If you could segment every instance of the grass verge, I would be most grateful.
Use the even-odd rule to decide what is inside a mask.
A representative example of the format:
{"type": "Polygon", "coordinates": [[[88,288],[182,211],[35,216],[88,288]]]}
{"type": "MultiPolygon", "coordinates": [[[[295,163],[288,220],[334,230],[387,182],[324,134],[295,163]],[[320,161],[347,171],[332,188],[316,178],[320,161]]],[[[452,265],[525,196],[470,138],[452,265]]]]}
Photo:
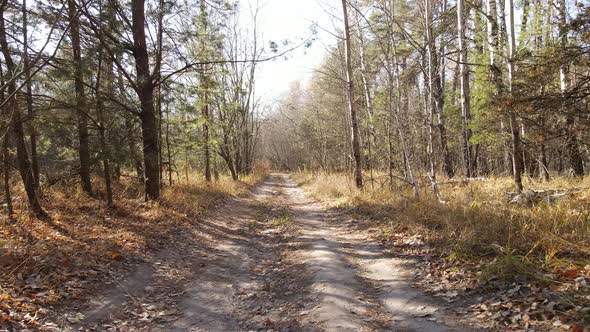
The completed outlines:
{"type": "Polygon", "coordinates": [[[413,274],[413,284],[449,303],[460,301],[467,304],[451,306],[465,323],[495,330],[561,330],[588,331],[590,325],[590,179],[578,180],[560,178],[547,183],[527,183],[527,188],[554,189],[571,192],[568,198],[553,203],[541,202],[531,206],[510,204],[504,194],[512,190],[512,181],[508,178],[492,178],[485,181],[461,183],[447,181],[439,186],[446,204],[442,204],[428,193],[428,184],[422,186],[422,199],[414,199],[412,190],[403,187],[391,188],[368,183],[363,191],[356,190],[350,178],[341,174],[316,174],[300,173],[293,176],[313,198],[321,200],[344,216],[362,221],[357,223],[385,245],[386,249],[402,255],[409,255],[420,260],[413,274]]]}
{"type": "Polygon", "coordinates": [[[300,173],[293,176],[308,192],[312,197],[329,202],[332,206],[345,209],[354,214],[382,222],[389,230],[384,234],[400,231],[412,234],[418,233],[426,237],[429,242],[445,248],[450,257],[499,257],[509,249],[512,256],[519,257],[535,266],[570,274],[570,270],[562,271],[565,265],[579,269],[581,274],[590,260],[590,179],[579,181],[560,179],[547,183],[539,183],[537,188],[569,189],[573,187],[583,188],[571,197],[555,203],[541,203],[531,207],[511,204],[503,197],[511,188],[511,180],[506,178],[496,178],[478,182],[445,184],[440,187],[447,204],[441,204],[434,198],[426,195],[421,199],[414,199],[412,192],[408,189],[394,191],[388,188],[372,189],[370,185],[363,191],[356,190],[349,178],[341,174],[318,174],[300,173]]]}

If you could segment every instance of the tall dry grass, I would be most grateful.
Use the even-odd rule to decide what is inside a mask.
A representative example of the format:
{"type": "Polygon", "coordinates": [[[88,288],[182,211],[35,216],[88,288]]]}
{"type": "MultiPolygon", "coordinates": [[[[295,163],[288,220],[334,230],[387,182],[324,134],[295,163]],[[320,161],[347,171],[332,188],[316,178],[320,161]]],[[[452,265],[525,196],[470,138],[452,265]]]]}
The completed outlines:
{"type": "Polygon", "coordinates": [[[344,174],[310,173],[298,173],[293,176],[308,192],[312,197],[329,202],[335,207],[347,209],[352,213],[382,222],[389,230],[423,234],[432,243],[444,247],[450,255],[464,257],[495,257],[508,253],[517,256],[524,262],[539,266],[550,268],[564,264],[586,265],[590,260],[590,178],[582,180],[559,178],[545,183],[528,181],[527,188],[567,190],[577,188],[571,197],[554,203],[543,202],[533,206],[511,205],[503,194],[513,189],[511,178],[491,178],[486,181],[462,183],[448,183],[439,185],[446,204],[442,204],[432,197],[428,187],[422,187],[422,199],[414,199],[411,187],[392,190],[387,187],[367,185],[363,192],[355,189],[352,180],[344,174]]]}

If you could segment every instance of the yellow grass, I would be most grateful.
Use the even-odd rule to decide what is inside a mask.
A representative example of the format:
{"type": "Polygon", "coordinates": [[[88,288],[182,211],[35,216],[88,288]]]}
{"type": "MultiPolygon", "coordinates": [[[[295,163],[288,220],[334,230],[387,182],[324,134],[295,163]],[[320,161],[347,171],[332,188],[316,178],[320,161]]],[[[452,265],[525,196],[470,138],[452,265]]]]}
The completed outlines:
{"type": "Polygon", "coordinates": [[[455,255],[478,257],[487,256],[494,257],[509,251],[511,255],[518,255],[524,261],[547,267],[558,266],[565,262],[583,267],[590,259],[590,178],[582,180],[559,178],[547,183],[537,182],[524,184],[531,189],[578,189],[570,198],[551,204],[543,202],[531,207],[508,204],[504,194],[513,188],[511,178],[492,178],[485,182],[449,183],[440,185],[442,195],[447,204],[442,204],[432,198],[429,187],[422,187],[422,199],[416,200],[408,186],[394,190],[377,186],[373,189],[368,183],[363,191],[356,190],[350,178],[343,174],[309,173],[300,173],[293,176],[314,198],[330,202],[333,206],[348,209],[353,213],[383,222],[391,230],[424,234],[433,243],[439,244],[455,255]]]}

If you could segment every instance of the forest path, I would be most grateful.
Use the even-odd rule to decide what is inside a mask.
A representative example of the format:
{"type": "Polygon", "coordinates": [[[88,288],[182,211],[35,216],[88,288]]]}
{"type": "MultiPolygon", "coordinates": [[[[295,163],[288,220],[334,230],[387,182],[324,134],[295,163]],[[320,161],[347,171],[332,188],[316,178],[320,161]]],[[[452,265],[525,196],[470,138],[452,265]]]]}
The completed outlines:
{"type": "Polygon", "coordinates": [[[58,323],[60,330],[109,331],[453,331],[453,320],[444,315],[439,305],[410,286],[406,277],[411,271],[406,261],[384,255],[382,246],[367,242],[365,233],[353,230],[319,204],[306,198],[302,190],[286,174],[273,174],[248,197],[234,198],[201,220],[190,234],[181,234],[172,246],[161,252],[149,262],[138,265],[134,272],[126,278],[113,282],[85,308],[65,314],[58,323]],[[285,225],[268,216],[284,214],[287,209],[290,216],[285,225]]]}

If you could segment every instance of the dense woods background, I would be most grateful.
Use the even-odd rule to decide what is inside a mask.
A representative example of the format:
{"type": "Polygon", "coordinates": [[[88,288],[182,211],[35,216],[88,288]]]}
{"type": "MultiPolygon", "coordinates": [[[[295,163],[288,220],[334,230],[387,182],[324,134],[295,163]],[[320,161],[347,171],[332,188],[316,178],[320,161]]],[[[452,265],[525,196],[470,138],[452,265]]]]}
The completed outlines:
{"type": "Polygon", "coordinates": [[[4,201],[8,216],[14,212],[11,191],[20,183],[25,189],[29,209],[43,217],[43,187],[76,180],[85,193],[113,204],[112,182],[131,175],[144,185],[145,199],[159,199],[161,187],[187,176],[195,168],[209,181],[226,172],[236,179],[252,171],[255,159],[267,159],[280,169],[354,170],[357,186],[363,186],[363,173],[373,184],[385,171],[389,184],[399,179],[414,186],[416,197],[420,195],[419,182],[426,180],[437,194],[437,177],[512,175],[517,189],[522,191],[522,176],[547,180],[556,175],[584,176],[590,152],[588,145],[588,89],[589,5],[581,1],[552,0],[494,1],[358,1],[342,3],[346,20],[338,23],[341,28],[340,40],[306,87],[296,82],[274,111],[265,112],[254,91],[257,63],[277,57],[278,44],[262,45],[256,27],[258,9],[251,5],[249,12],[253,25],[247,29],[238,17],[245,12],[238,3],[223,2],[78,1],[29,3],[5,0],[1,7],[0,45],[2,49],[2,109],[4,201]]]}
{"type": "MultiPolygon", "coordinates": [[[[414,185],[417,197],[420,190],[416,184],[426,182],[437,192],[437,176],[446,178],[461,177],[513,176],[517,190],[523,190],[522,177],[544,180],[560,175],[579,177],[588,172],[588,37],[589,4],[582,1],[549,0],[545,1],[427,1],[358,1],[345,3],[343,8],[348,8],[348,38],[343,37],[321,66],[308,86],[296,83],[261,131],[265,139],[266,155],[277,165],[286,169],[304,168],[331,171],[363,169],[371,184],[402,181],[414,185]],[[352,104],[347,106],[347,65],[350,60],[351,74],[352,104]],[[358,149],[353,146],[355,130],[360,143],[358,149]]],[[[344,36],[345,26],[340,22],[344,36]]]]}
{"type": "Polygon", "coordinates": [[[254,95],[254,76],[257,62],[263,57],[264,47],[257,43],[257,8],[221,1],[203,2],[153,2],[140,0],[128,2],[110,1],[18,2],[4,1],[1,5],[0,45],[2,49],[2,81],[3,199],[8,217],[13,214],[12,192],[22,184],[31,210],[39,216],[44,216],[43,202],[45,189],[55,185],[79,185],[86,194],[113,205],[113,182],[118,183],[123,178],[135,177],[144,187],[145,200],[158,200],[163,185],[171,185],[174,180],[187,178],[194,169],[202,171],[207,181],[218,178],[220,172],[230,173],[234,180],[252,171],[259,121],[257,100],[254,95]],[[248,13],[247,22],[253,22],[252,28],[246,28],[240,17],[241,13],[248,13]]]}

